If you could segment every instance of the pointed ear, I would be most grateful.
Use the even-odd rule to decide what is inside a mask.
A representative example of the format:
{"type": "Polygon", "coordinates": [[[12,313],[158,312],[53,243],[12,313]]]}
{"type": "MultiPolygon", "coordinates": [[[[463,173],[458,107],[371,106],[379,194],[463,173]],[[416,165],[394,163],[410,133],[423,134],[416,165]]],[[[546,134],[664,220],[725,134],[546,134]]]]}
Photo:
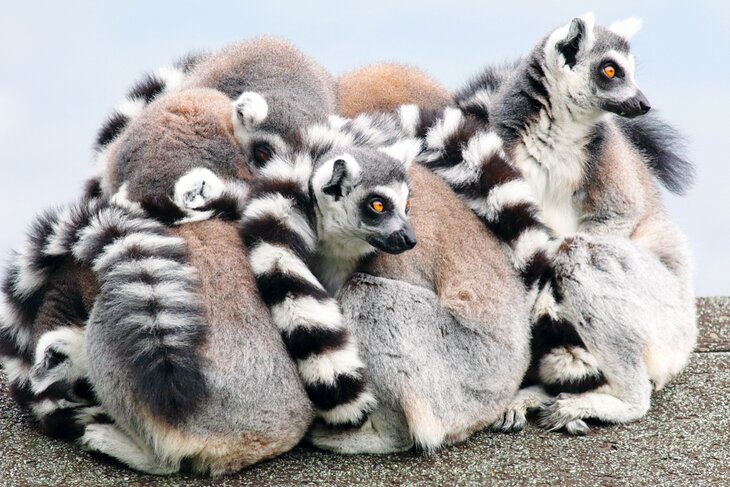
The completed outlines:
{"type": "Polygon", "coordinates": [[[323,186],[322,191],[323,193],[328,194],[334,197],[337,202],[343,195],[344,187],[344,183],[347,178],[347,165],[345,159],[337,159],[333,165],[332,175],[328,183],[323,186]]]}
{"type": "Polygon", "coordinates": [[[557,30],[554,34],[558,38],[552,39],[555,43],[556,50],[563,56],[566,65],[572,69],[575,65],[579,54],[588,50],[592,47],[594,36],[593,31],[595,24],[595,19],[593,14],[587,14],[582,17],[574,18],[569,25],[557,30]]]}
{"type": "Polygon", "coordinates": [[[411,164],[420,154],[422,150],[422,144],[419,139],[412,138],[408,139],[403,139],[388,146],[382,147],[379,150],[402,163],[406,171],[411,164]]]}
{"type": "Polygon", "coordinates": [[[241,125],[249,131],[253,130],[264,121],[268,114],[268,105],[265,99],[261,94],[254,92],[243,92],[233,103],[233,119],[234,125],[241,125]]]}
{"type": "Polygon", "coordinates": [[[643,23],[641,19],[637,17],[631,17],[626,19],[612,23],[609,27],[609,30],[622,37],[628,40],[634,36],[641,28],[643,23]]]}

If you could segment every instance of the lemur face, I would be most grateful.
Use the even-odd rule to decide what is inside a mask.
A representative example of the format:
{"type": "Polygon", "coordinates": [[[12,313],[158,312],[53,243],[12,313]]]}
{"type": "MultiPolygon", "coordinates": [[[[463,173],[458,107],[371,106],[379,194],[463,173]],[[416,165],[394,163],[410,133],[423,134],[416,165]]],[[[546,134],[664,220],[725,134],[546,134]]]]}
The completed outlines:
{"type": "Polygon", "coordinates": [[[576,18],[569,24],[558,29],[549,36],[545,48],[546,60],[571,96],[587,109],[610,112],[625,117],[632,118],[647,113],[650,109],[649,101],[637,86],[635,79],[635,60],[629,49],[628,39],[637,32],[641,24],[639,20],[634,18],[612,24],[610,28],[597,27],[591,14],[580,18],[576,18]]]}
{"type": "Polygon", "coordinates": [[[376,149],[351,148],[347,152],[327,154],[312,178],[312,184],[325,233],[334,234],[353,245],[358,243],[392,254],[397,254],[413,248],[416,244],[416,237],[407,216],[410,209],[409,189],[405,168],[402,163],[376,149]]]}
{"type": "MultiPolygon", "coordinates": [[[[276,113],[272,114],[272,110],[276,111],[276,107],[271,107],[262,94],[254,92],[244,92],[233,103],[232,119],[234,130],[234,134],[242,149],[244,157],[248,160],[250,169],[255,173],[265,166],[274,156],[281,158],[287,158],[296,150],[301,142],[298,125],[290,126],[293,121],[276,113]]],[[[280,113],[285,107],[278,107],[280,113]]]]}

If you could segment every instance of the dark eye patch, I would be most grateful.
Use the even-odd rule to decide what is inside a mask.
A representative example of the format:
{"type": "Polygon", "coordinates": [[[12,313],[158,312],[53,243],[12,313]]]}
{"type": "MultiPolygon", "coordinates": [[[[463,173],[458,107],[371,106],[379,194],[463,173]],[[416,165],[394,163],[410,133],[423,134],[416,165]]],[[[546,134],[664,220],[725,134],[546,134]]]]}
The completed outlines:
{"type": "Polygon", "coordinates": [[[367,225],[374,225],[382,221],[390,215],[394,208],[393,202],[388,198],[378,194],[371,194],[361,200],[360,207],[361,218],[367,225]],[[384,208],[382,212],[378,212],[373,209],[372,204],[376,200],[382,202],[384,208]]]}
{"type": "Polygon", "coordinates": [[[622,82],[625,76],[625,71],[619,64],[609,57],[597,64],[595,71],[596,81],[599,87],[604,90],[609,90],[615,87],[622,82]],[[614,68],[615,74],[613,78],[609,78],[603,71],[609,66],[614,68]]]}
{"type": "Polygon", "coordinates": [[[251,150],[251,156],[254,162],[257,166],[261,167],[270,160],[274,153],[273,149],[268,143],[264,142],[257,142],[252,145],[251,150]]]}

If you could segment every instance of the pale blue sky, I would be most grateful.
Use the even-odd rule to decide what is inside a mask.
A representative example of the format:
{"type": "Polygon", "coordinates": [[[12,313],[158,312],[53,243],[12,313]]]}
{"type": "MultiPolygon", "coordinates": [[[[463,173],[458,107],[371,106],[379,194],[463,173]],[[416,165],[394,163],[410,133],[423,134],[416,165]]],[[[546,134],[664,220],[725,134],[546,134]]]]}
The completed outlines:
{"type": "Polygon", "coordinates": [[[511,59],[524,53],[550,29],[588,11],[594,11],[601,25],[636,14],[644,19],[644,28],[632,42],[639,65],[638,82],[656,109],[689,137],[691,155],[699,170],[696,185],[687,198],[667,197],[670,211],[689,236],[696,260],[696,288],[698,295],[730,295],[730,159],[727,148],[730,102],[727,90],[730,75],[730,2],[602,1],[525,2],[428,1],[408,2],[373,0],[350,6],[345,2],[141,2],[46,2],[1,0],[0,5],[0,203],[0,256],[4,260],[11,248],[17,247],[32,216],[44,208],[76,197],[91,166],[91,143],[101,122],[132,81],[143,72],[164,65],[190,49],[211,49],[261,33],[286,37],[337,74],[365,64],[385,60],[406,62],[422,67],[448,87],[455,88],[486,64],[511,59]]]}

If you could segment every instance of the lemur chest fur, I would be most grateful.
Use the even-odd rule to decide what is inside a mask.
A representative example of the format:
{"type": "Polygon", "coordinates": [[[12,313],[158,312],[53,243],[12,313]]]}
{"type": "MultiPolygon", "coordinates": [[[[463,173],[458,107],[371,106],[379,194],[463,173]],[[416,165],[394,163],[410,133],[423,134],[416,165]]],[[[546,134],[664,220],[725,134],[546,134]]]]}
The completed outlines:
{"type": "Polygon", "coordinates": [[[591,135],[591,126],[568,118],[559,122],[554,117],[550,117],[543,111],[536,122],[528,126],[520,139],[513,148],[511,155],[514,163],[530,186],[541,208],[545,223],[559,235],[563,236],[573,234],[579,230],[583,215],[582,206],[578,195],[584,183],[586,165],[589,156],[587,148],[591,135]]]}
{"type": "Polygon", "coordinates": [[[343,229],[339,229],[331,222],[325,222],[319,221],[319,235],[317,251],[314,257],[313,270],[316,276],[327,290],[334,295],[354,273],[362,260],[368,255],[374,252],[374,248],[359,238],[350,234],[343,229]]]}

